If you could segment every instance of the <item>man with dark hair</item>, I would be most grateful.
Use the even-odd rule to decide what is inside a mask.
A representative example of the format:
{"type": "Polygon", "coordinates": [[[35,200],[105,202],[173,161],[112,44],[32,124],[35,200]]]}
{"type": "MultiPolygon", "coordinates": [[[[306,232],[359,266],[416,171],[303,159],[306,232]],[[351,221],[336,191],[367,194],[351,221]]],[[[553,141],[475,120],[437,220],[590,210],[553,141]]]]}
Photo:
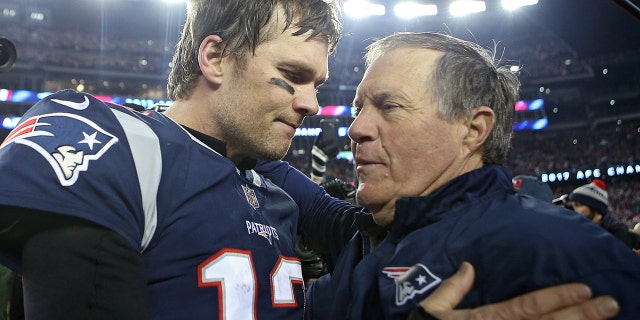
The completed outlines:
{"type": "Polygon", "coordinates": [[[304,298],[300,261],[293,247],[297,234],[298,209],[285,192],[251,170],[257,159],[275,160],[284,157],[296,130],[306,116],[318,113],[316,89],[328,76],[328,56],[335,49],[341,30],[336,4],[321,0],[226,1],[214,0],[190,0],[187,6],[187,17],[169,75],[168,92],[174,104],[163,113],[133,110],[101,101],[88,94],[66,90],[48,96],[24,114],[22,123],[7,138],[0,149],[0,169],[11,172],[0,183],[0,244],[2,262],[23,275],[26,314],[29,319],[302,319],[304,298]]]}

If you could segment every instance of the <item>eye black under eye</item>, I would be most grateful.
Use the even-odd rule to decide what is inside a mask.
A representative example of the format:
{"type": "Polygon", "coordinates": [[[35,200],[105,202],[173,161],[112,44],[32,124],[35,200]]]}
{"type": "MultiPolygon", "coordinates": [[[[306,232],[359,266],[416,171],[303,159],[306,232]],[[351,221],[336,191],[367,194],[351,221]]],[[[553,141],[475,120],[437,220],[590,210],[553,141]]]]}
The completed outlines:
{"type": "Polygon", "coordinates": [[[271,78],[269,81],[269,83],[280,87],[284,89],[290,93],[291,95],[295,94],[295,89],[284,80],[279,78],[271,78]]]}

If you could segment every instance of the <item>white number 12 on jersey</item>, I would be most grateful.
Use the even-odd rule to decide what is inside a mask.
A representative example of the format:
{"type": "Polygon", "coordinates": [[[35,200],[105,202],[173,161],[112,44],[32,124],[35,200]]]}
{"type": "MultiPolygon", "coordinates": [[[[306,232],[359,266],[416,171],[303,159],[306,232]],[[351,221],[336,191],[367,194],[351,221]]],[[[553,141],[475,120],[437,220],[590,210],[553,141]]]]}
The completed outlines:
{"type": "MultiPolygon", "coordinates": [[[[257,299],[257,284],[251,251],[232,249],[224,249],[199,265],[199,286],[218,286],[219,298],[219,319],[257,319],[255,307],[257,299]]],[[[298,284],[304,287],[300,261],[296,258],[280,257],[271,273],[271,283],[272,303],[274,307],[298,307],[298,302],[295,297],[294,285],[298,284]]]]}

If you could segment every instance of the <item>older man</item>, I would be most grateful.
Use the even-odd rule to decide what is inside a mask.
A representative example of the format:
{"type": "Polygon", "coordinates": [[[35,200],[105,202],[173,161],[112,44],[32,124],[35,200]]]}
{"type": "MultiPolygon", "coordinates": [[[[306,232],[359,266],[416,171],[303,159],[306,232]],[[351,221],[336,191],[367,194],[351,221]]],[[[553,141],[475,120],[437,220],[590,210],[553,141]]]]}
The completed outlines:
{"type": "MultiPolygon", "coordinates": [[[[516,76],[506,67],[497,66],[489,52],[475,44],[445,35],[433,33],[400,33],[377,41],[370,46],[366,55],[367,70],[357,90],[354,102],[356,117],[349,130],[358,178],[357,202],[370,211],[376,223],[386,229],[381,242],[371,241],[370,230],[362,229],[342,250],[330,275],[323,276],[310,286],[308,312],[313,319],[393,319],[405,317],[425,298],[429,296],[467,260],[476,268],[476,280],[460,307],[474,307],[502,300],[551,285],[583,281],[598,295],[611,295],[621,303],[620,319],[634,319],[640,312],[635,296],[640,288],[640,258],[609,234],[568,210],[518,194],[513,188],[510,174],[502,165],[507,157],[519,84],[516,76]]],[[[284,187],[291,195],[296,191],[284,187]]]]}

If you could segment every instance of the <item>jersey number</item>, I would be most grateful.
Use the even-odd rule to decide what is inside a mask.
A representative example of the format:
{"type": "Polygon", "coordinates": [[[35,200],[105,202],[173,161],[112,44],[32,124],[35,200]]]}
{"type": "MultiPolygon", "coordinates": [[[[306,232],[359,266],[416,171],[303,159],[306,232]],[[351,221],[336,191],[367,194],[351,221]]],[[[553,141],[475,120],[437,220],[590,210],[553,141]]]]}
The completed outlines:
{"type": "MultiPolygon", "coordinates": [[[[257,282],[251,252],[242,250],[224,249],[199,265],[199,287],[214,286],[218,287],[219,319],[257,319],[256,311],[257,299],[257,282]]],[[[273,307],[297,307],[298,303],[295,296],[294,285],[298,284],[304,286],[303,281],[300,261],[296,258],[283,257],[281,256],[272,270],[270,277],[271,287],[271,297],[273,307]]]]}

